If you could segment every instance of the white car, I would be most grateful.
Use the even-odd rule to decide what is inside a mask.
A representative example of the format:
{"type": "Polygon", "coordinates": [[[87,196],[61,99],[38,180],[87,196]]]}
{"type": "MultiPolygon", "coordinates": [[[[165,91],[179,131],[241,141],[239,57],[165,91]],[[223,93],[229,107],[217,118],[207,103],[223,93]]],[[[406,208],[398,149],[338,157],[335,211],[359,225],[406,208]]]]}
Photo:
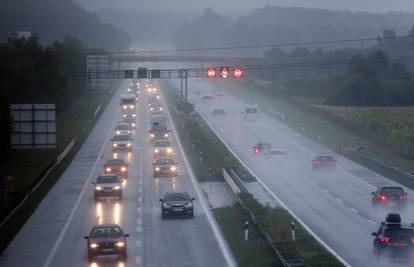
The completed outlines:
{"type": "Polygon", "coordinates": [[[100,198],[109,198],[116,197],[119,199],[117,200],[122,200],[122,181],[117,175],[113,174],[103,174],[99,175],[94,183],[94,198],[97,202],[100,198]]]}
{"type": "Polygon", "coordinates": [[[265,152],[265,155],[271,157],[269,156],[278,155],[283,155],[288,154],[284,151],[279,149],[273,148],[269,149],[269,150],[265,152]]]}
{"type": "Polygon", "coordinates": [[[161,111],[155,111],[150,114],[150,121],[151,125],[157,124],[164,125],[168,120],[165,114],[161,111]]]}
{"type": "Polygon", "coordinates": [[[153,152],[154,154],[154,158],[161,158],[166,157],[171,158],[173,151],[172,147],[169,141],[167,140],[157,140],[154,144],[153,152]]]}
{"type": "Polygon", "coordinates": [[[119,122],[116,127],[115,130],[115,135],[131,135],[132,133],[132,129],[128,122],[119,122]]]}
{"type": "Polygon", "coordinates": [[[112,143],[112,150],[114,153],[119,151],[123,151],[132,152],[132,143],[133,139],[129,136],[131,135],[116,135],[111,139],[112,143]]]}

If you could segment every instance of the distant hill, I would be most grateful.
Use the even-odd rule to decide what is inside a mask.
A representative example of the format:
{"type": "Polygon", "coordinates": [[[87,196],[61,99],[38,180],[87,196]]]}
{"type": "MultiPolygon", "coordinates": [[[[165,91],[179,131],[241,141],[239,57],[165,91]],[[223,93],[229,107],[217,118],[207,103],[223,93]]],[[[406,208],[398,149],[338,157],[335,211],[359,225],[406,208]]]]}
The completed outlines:
{"type": "Polygon", "coordinates": [[[38,34],[42,43],[48,44],[56,40],[62,40],[64,36],[74,37],[83,42],[86,46],[104,48],[110,50],[117,50],[129,48],[130,42],[130,36],[126,32],[119,29],[112,25],[102,23],[97,15],[85,10],[71,0],[2,0],[0,3],[0,39],[3,40],[8,36],[10,32],[19,31],[29,31],[35,34],[38,34]]]}
{"type": "MultiPolygon", "coordinates": [[[[200,16],[183,24],[175,34],[175,41],[180,48],[197,47],[214,47],[222,45],[237,45],[276,43],[287,43],[332,40],[352,39],[374,37],[381,34],[384,29],[393,29],[398,35],[407,33],[414,23],[414,13],[390,12],[382,14],[375,14],[364,12],[354,13],[347,11],[332,11],[319,9],[293,8],[269,6],[255,10],[252,14],[231,19],[208,9],[200,16]]],[[[347,44],[345,46],[361,46],[362,43],[347,44]]],[[[363,45],[372,45],[365,42],[363,45]]],[[[338,46],[331,48],[344,48],[338,46]]]]}

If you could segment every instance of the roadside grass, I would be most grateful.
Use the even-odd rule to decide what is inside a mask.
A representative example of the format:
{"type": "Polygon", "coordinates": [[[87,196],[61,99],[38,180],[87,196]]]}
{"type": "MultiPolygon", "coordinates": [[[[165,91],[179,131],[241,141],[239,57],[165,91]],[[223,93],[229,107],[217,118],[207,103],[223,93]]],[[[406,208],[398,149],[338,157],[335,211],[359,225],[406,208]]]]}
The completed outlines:
{"type": "Polygon", "coordinates": [[[89,95],[85,95],[79,98],[66,112],[61,114],[57,119],[57,148],[52,150],[17,150],[14,154],[12,158],[8,169],[14,178],[14,192],[19,192],[23,193],[33,184],[40,173],[66,146],[73,138],[77,138],[76,145],[63,161],[54,169],[39,187],[37,191],[31,194],[29,198],[17,213],[4,225],[0,229],[0,252],[2,253],[20,229],[35,210],[42,200],[67,168],[89,134],[109,100],[112,96],[106,91],[92,91],[89,95]],[[101,111],[94,117],[94,112],[99,105],[102,105],[101,111]]]}
{"type": "Polygon", "coordinates": [[[271,249],[263,237],[255,227],[249,226],[249,237],[248,241],[244,241],[244,225],[243,223],[247,218],[241,208],[237,205],[230,207],[217,208],[212,210],[227,242],[231,248],[239,266],[242,267],[271,267],[282,266],[281,262],[276,258],[271,249]]]}
{"type": "MultiPolygon", "coordinates": [[[[199,181],[221,181],[223,179],[220,173],[220,169],[234,169],[244,181],[254,181],[253,175],[248,175],[244,168],[225,146],[210,128],[205,123],[202,118],[195,113],[192,105],[188,103],[183,102],[173,90],[170,88],[163,91],[173,118],[177,126],[177,130],[181,141],[191,163],[194,168],[195,173],[199,181]],[[180,114],[175,114],[173,107],[174,106],[180,114]],[[204,163],[207,159],[209,164],[204,163]]],[[[166,87],[171,86],[167,84],[166,87]]]]}
{"type": "MultiPolygon", "coordinates": [[[[258,104],[259,106],[273,108],[286,114],[287,119],[283,123],[300,133],[332,149],[337,145],[343,145],[353,147],[364,147],[365,150],[383,160],[400,168],[410,171],[414,171],[414,164],[413,160],[407,160],[391,152],[385,148],[375,145],[368,140],[360,137],[339,125],[313,114],[304,112],[297,107],[284,97],[269,97],[258,88],[247,88],[244,84],[228,82],[213,83],[222,88],[234,96],[239,97],[248,104],[258,104]]],[[[367,164],[367,160],[363,160],[359,157],[349,157],[355,162],[375,171],[382,175],[399,182],[404,181],[403,183],[413,189],[414,187],[408,178],[396,174],[390,175],[390,172],[378,167],[372,168],[377,164],[367,164]]]]}
{"type": "Polygon", "coordinates": [[[243,193],[239,196],[246,206],[255,216],[259,224],[263,227],[265,231],[269,233],[275,245],[286,259],[292,259],[299,258],[303,259],[306,266],[320,267],[325,266],[335,267],[343,266],[339,261],[315,240],[285,209],[278,207],[273,208],[261,205],[252,195],[247,193],[243,193]],[[296,229],[296,241],[292,241],[291,232],[291,223],[295,221],[296,229]]]}

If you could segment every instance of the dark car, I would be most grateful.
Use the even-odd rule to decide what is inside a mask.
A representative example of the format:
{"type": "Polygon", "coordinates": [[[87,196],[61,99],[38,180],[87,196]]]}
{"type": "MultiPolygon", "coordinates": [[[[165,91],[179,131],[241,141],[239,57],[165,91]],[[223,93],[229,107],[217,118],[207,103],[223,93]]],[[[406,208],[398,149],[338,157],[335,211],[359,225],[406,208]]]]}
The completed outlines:
{"type": "Polygon", "coordinates": [[[123,178],[127,178],[128,176],[128,163],[127,163],[122,159],[108,159],[104,165],[104,173],[110,174],[111,173],[115,174],[120,177],[123,178]]]}
{"type": "Polygon", "coordinates": [[[317,157],[313,159],[312,164],[313,169],[335,169],[337,161],[336,160],[333,156],[317,156],[317,157]]]}
{"type": "Polygon", "coordinates": [[[373,243],[373,252],[376,257],[379,258],[385,255],[392,258],[403,258],[407,259],[411,256],[414,251],[414,230],[412,224],[402,224],[400,215],[397,213],[391,213],[386,216],[386,221],[382,222],[377,232],[373,232],[372,235],[375,237],[373,243]]]}
{"type": "Polygon", "coordinates": [[[377,188],[376,192],[372,192],[373,197],[372,199],[372,203],[374,207],[387,207],[406,208],[408,200],[408,198],[407,194],[402,187],[396,186],[383,186],[377,188]]]}
{"type": "Polygon", "coordinates": [[[148,132],[152,141],[159,140],[168,140],[169,135],[169,131],[167,127],[164,125],[155,125],[153,124],[148,132]]]}
{"type": "Polygon", "coordinates": [[[255,154],[261,154],[262,152],[266,154],[269,151],[274,147],[269,143],[258,142],[253,148],[254,155],[255,154]]]}
{"type": "Polygon", "coordinates": [[[94,183],[94,198],[97,202],[100,198],[118,197],[118,200],[122,200],[122,194],[123,196],[122,189],[122,181],[117,175],[113,174],[101,174],[103,175],[99,175],[94,183]]]}
{"type": "Polygon", "coordinates": [[[172,159],[157,159],[153,164],[153,176],[156,177],[176,177],[177,175],[177,166],[176,168],[177,163],[172,159]]]}
{"type": "Polygon", "coordinates": [[[167,192],[164,197],[164,198],[160,199],[161,205],[162,218],[172,217],[177,216],[181,216],[194,217],[193,201],[196,199],[191,197],[187,192],[167,192]]]}
{"type": "Polygon", "coordinates": [[[98,256],[113,255],[119,255],[124,262],[127,258],[127,238],[129,235],[124,233],[120,226],[115,224],[101,224],[93,227],[89,235],[84,237],[87,241],[88,260],[91,262],[98,256]]]}

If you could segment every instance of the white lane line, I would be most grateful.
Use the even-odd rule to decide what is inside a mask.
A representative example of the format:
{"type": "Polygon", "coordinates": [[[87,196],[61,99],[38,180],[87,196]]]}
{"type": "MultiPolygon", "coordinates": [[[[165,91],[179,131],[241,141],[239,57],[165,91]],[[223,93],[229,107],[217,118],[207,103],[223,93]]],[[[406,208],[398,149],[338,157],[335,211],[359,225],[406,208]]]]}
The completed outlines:
{"type": "Polygon", "coordinates": [[[341,198],[337,197],[335,199],[339,202],[343,203],[343,200],[341,198]]]}
{"type": "Polygon", "coordinates": [[[142,226],[137,226],[136,228],[136,232],[139,233],[141,233],[143,229],[142,226]]]}
{"type": "Polygon", "coordinates": [[[143,224],[143,220],[140,218],[138,218],[137,221],[137,225],[139,225],[139,226],[143,224]]]}
{"type": "Polygon", "coordinates": [[[226,147],[239,161],[256,179],[282,207],[288,211],[311,235],[324,247],[340,261],[343,265],[347,266],[351,266],[347,261],[326,243],[307,225],[291,210],[287,206],[260,178],[249,168],[225,141],[221,136],[211,124],[203,114],[199,112],[197,108],[195,108],[199,113],[210,128],[218,137],[221,141],[226,147]]]}
{"type": "Polygon", "coordinates": [[[77,199],[66,222],[55,243],[51,251],[50,252],[48,257],[43,265],[45,267],[49,267],[66,233],[77,209],[84,194],[85,194],[87,186],[90,185],[90,181],[92,177],[103,154],[105,147],[109,140],[114,126],[116,121],[116,117],[115,115],[112,122],[110,125],[107,136],[105,137],[104,142],[94,164],[89,174],[89,175],[84,184],[82,190],[77,199]]]}
{"type": "Polygon", "coordinates": [[[137,202],[140,203],[142,202],[142,196],[140,196],[137,198],[137,202]]]}
{"type": "Polygon", "coordinates": [[[376,223],[372,220],[368,219],[368,222],[374,225],[376,225],[376,223]]]}
{"type": "Polygon", "coordinates": [[[143,181],[141,180],[138,181],[139,185],[143,185],[143,181]]]}
{"type": "Polygon", "coordinates": [[[142,187],[139,187],[138,189],[138,193],[141,194],[143,191],[142,187]]]}
{"type": "Polygon", "coordinates": [[[199,188],[194,174],[186,155],[180,140],[178,137],[177,132],[174,121],[173,121],[170,113],[169,108],[166,108],[166,112],[170,121],[173,132],[181,154],[183,157],[184,162],[194,187],[198,198],[204,211],[218,243],[221,251],[222,252],[226,262],[229,267],[236,267],[237,265],[223,236],[219,229],[219,228],[212,214],[210,209],[209,209],[205,199],[199,188]]]}
{"type": "Polygon", "coordinates": [[[139,214],[143,211],[142,210],[139,206],[137,209],[137,213],[139,214]]]}
{"type": "Polygon", "coordinates": [[[353,212],[358,214],[360,212],[354,208],[349,208],[352,210],[350,211],[354,211],[353,212]]]}
{"type": "Polygon", "coordinates": [[[142,261],[140,256],[138,256],[135,258],[135,262],[137,265],[141,265],[142,261]]]}

